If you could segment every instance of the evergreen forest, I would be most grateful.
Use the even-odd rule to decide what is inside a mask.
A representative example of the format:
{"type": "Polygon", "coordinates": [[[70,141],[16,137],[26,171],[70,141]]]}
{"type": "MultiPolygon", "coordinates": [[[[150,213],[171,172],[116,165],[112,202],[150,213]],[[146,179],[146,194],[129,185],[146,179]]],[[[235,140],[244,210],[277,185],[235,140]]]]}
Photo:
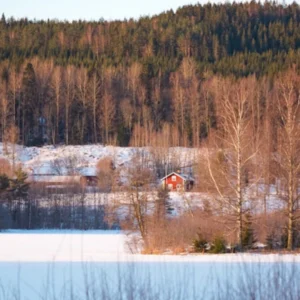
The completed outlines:
{"type": "MultiPolygon", "coordinates": [[[[252,133],[260,139],[265,132],[274,137],[279,127],[284,124],[280,120],[280,106],[282,95],[290,88],[294,98],[299,97],[300,89],[299,69],[300,63],[300,6],[296,3],[286,5],[267,1],[263,3],[253,1],[245,3],[208,4],[184,6],[175,12],[171,10],[154,16],[120,21],[81,21],[35,20],[7,18],[3,14],[0,23],[0,141],[18,143],[29,146],[49,144],[76,144],[99,143],[126,146],[198,146],[219,131],[223,112],[221,108],[224,97],[247,97],[247,105],[251,107],[252,133]]],[[[276,148],[276,141],[269,147],[276,148]]]]}

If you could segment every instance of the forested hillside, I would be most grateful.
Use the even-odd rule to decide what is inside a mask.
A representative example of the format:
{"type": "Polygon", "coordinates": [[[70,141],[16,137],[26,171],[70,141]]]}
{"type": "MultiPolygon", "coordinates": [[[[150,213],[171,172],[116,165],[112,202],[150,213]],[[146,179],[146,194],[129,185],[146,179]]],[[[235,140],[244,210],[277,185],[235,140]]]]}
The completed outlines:
{"type": "Polygon", "coordinates": [[[130,144],[136,146],[165,144],[172,145],[196,146],[218,129],[218,121],[223,112],[219,108],[224,96],[222,89],[231,93],[231,97],[242,88],[247,90],[247,101],[250,106],[255,134],[261,134],[263,126],[270,124],[274,132],[280,124],[278,110],[270,111],[280,97],[282,88],[288,78],[282,71],[289,71],[296,78],[293,82],[294,93],[299,93],[299,78],[297,79],[300,63],[300,7],[296,3],[284,6],[268,2],[261,4],[252,2],[230,4],[186,6],[176,12],[170,11],[151,17],[143,17],[137,20],[87,22],[83,21],[72,22],[19,20],[2,16],[0,27],[0,141],[15,141],[26,145],[57,144],[111,143],[125,146],[130,144]]]}

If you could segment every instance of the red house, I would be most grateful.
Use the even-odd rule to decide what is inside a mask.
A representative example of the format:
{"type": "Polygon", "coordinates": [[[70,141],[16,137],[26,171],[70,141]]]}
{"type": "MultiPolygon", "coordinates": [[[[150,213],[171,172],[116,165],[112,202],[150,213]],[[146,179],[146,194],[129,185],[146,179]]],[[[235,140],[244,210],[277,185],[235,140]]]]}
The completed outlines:
{"type": "Polygon", "coordinates": [[[161,183],[164,189],[165,188],[166,188],[172,191],[184,191],[191,190],[194,184],[194,180],[191,176],[179,173],[173,172],[169,174],[161,179],[161,183]]]}

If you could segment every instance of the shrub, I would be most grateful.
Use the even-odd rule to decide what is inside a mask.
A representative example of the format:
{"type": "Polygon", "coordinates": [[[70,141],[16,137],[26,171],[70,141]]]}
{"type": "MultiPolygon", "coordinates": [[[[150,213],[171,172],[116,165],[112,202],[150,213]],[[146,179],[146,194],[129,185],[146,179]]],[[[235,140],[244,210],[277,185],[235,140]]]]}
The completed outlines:
{"type": "Polygon", "coordinates": [[[274,232],[271,232],[271,233],[267,235],[266,240],[267,248],[268,250],[272,250],[276,248],[275,243],[275,236],[274,232]]]}
{"type": "Polygon", "coordinates": [[[115,167],[112,158],[108,157],[104,157],[98,161],[96,168],[97,168],[98,185],[101,190],[102,191],[106,192],[110,192],[112,189],[115,182],[115,171],[114,173],[115,167]]]}
{"type": "MultiPolygon", "coordinates": [[[[192,219],[189,211],[180,215],[175,214],[171,219],[166,215],[166,219],[162,219],[158,222],[156,217],[146,220],[151,223],[147,227],[147,234],[150,248],[158,249],[162,252],[168,251],[175,252],[178,246],[191,251],[196,251],[194,242],[196,240],[200,240],[199,236],[197,235],[198,231],[207,242],[206,252],[208,251],[209,239],[210,237],[214,237],[216,232],[220,235],[225,234],[223,223],[219,220],[223,217],[205,214],[201,208],[193,210],[194,217],[192,219]]],[[[228,243],[231,239],[231,236],[227,235],[228,243]]],[[[232,236],[232,241],[233,241],[236,235],[232,236]]],[[[121,226],[125,229],[130,229],[127,227],[121,226]]],[[[202,251],[202,247],[201,249],[197,251],[202,251]]]]}
{"type": "Polygon", "coordinates": [[[226,253],[226,243],[225,239],[221,236],[217,236],[214,240],[212,244],[212,246],[210,252],[215,254],[220,253],[226,253]]]}
{"type": "Polygon", "coordinates": [[[202,252],[202,253],[206,251],[207,247],[207,241],[199,232],[198,234],[197,233],[198,237],[199,238],[194,239],[193,242],[193,247],[195,252],[202,252]]]}

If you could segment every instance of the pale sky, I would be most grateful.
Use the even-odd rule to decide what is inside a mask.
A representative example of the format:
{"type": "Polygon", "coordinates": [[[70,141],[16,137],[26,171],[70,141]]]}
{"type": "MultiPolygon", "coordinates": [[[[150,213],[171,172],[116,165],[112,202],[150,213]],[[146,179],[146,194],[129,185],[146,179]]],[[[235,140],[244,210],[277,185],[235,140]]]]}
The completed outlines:
{"type": "MultiPolygon", "coordinates": [[[[199,0],[115,0],[0,0],[0,14],[4,13],[7,18],[12,16],[17,19],[24,17],[37,20],[44,19],[74,20],[82,19],[87,20],[98,20],[103,17],[106,20],[111,20],[129,18],[137,18],[141,16],[158,14],[166,10],[173,9],[175,12],[178,7],[190,4],[197,4],[199,0]]],[[[206,0],[200,0],[203,4],[206,0]]]]}

